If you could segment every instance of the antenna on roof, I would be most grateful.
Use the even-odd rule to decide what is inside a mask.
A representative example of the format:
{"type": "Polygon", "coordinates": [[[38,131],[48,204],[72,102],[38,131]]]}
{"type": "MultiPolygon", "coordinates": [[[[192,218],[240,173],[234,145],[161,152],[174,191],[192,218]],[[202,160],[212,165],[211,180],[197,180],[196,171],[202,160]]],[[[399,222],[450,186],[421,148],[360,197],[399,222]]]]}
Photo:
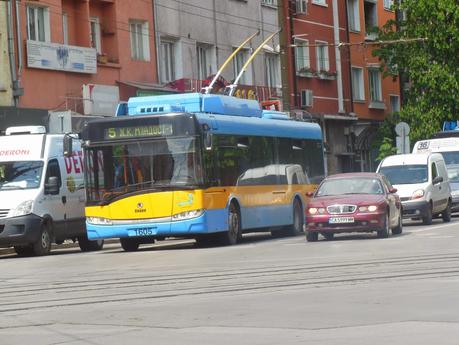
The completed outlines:
{"type": "Polygon", "coordinates": [[[279,30],[270,35],[267,39],[264,40],[252,54],[243,66],[241,70],[236,78],[233,83],[227,87],[229,90],[227,94],[231,97],[233,93],[238,84],[239,81],[243,74],[246,70],[248,66],[258,53],[265,45],[270,40],[283,29],[279,29],[279,30]]]}
{"type": "Polygon", "coordinates": [[[203,88],[205,94],[207,94],[211,93],[213,86],[227,65],[240,50],[253,38],[258,35],[259,35],[260,31],[258,29],[258,31],[250,36],[243,42],[239,45],[237,49],[236,48],[225,61],[215,75],[211,82],[208,86],[203,88]]]}

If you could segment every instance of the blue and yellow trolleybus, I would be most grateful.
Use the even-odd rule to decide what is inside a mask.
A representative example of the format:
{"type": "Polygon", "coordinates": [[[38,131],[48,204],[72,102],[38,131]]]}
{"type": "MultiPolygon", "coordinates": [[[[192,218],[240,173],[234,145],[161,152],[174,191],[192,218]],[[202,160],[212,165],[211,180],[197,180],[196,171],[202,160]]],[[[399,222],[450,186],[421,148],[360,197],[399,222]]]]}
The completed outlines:
{"type": "Polygon", "coordinates": [[[140,244],[168,237],[185,237],[207,242],[212,241],[229,244],[237,243],[245,231],[270,231],[274,234],[299,234],[303,229],[306,194],[324,177],[323,144],[321,130],[317,124],[291,120],[285,113],[261,109],[257,101],[240,99],[226,95],[192,93],[186,94],[131,98],[126,105],[125,113],[114,118],[97,120],[87,123],[80,134],[84,148],[87,203],[85,208],[88,239],[120,238],[123,249],[128,251],[137,250],[140,244]]]}

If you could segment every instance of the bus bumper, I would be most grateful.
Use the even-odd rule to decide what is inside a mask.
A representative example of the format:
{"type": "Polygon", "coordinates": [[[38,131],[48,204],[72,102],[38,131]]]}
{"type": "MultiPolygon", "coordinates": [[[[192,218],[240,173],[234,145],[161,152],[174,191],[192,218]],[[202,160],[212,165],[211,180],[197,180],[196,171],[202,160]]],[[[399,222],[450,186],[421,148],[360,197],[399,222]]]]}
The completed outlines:
{"type": "Polygon", "coordinates": [[[219,232],[227,230],[227,209],[221,210],[208,210],[198,217],[190,219],[170,222],[150,222],[130,224],[114,225],[97,225],[86,222],[87,235],[90,240],[133,237],[155,237],[188,236],[198,234],[205,234],[219,232]]]}

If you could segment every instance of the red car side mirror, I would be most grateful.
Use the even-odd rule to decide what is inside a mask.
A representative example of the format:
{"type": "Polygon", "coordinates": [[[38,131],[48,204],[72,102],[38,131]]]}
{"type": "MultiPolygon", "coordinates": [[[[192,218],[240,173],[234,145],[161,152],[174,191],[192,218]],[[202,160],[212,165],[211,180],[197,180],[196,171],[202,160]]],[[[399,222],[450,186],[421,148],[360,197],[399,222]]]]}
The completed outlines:
{"type": "Polygon", "coordinates": [[[306,196],[311,197],[313,197],[314,193],[315,192],[310,192],[310,191],[306,193],[306,196]]]}
{"type": "Polygon", "coordinates": [[[397,192],[397,189],[396,188],[392,188],[389,190],[389,194],[390,192],[392,194],[397,192]]]}

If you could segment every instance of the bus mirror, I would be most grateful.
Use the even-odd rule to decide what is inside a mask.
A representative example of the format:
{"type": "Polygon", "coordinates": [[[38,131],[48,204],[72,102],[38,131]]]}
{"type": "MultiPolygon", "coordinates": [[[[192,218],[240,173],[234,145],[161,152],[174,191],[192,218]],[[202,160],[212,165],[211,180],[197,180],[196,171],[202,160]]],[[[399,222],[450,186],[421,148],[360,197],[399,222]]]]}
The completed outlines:
{"type": "Polygon", "coordinates": [[[63,154],[65,157],[69,157],[72,156],[72,142],[73,138],[70,135],[66,134],[65,136],[64,134],[63,145],[63,154]]]}
{"type": "Polygon", "coordinates": [[[207,124],[203,124],[202,127],[203,133],[204,145],[206,150],[211,150],[212,148],[212,135],[209,129],[210,129],[208,125],[207,124]]]}

